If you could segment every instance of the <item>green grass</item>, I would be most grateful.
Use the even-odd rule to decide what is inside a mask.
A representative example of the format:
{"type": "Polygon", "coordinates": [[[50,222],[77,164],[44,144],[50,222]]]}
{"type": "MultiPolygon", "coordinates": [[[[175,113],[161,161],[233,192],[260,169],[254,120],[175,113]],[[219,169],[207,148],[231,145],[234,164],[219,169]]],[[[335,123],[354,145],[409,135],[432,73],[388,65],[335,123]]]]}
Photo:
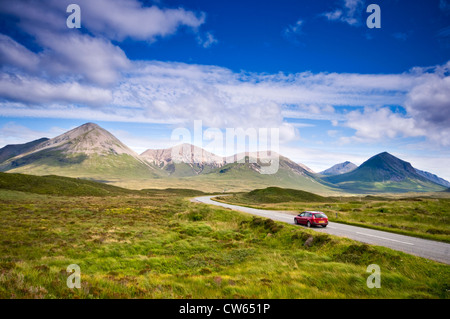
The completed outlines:
{"type": "Polygon", "coordinates": [[[360,194],[381,193],[404,193],[413,191],[420,192],[436,192],[444,190],[444,187],[434,183],[425,181],[409,180],[405,180],[407,181],[397,182],[388,181],[384,182],[366,182],[358,181],[344,182],[335,184],[335,186],[347,192],[360,194]]]}
{"type": "Polygon", "coordinates": [[[384,248],[370,246],[306,229],[255,217],[234,211],[189,202],[184,196],[191,193],[186,190],[147,190],[140,193],[106,197],[82,197],[28,193],[0,188],[0,298],[445,298],[449,298],[450,266],[384,248]],[[366,285],[366,267],[373,262],[381,267],[381,289],[369,289],[366,285]],[[71,264],[78,264],[81,268],[81,289],[69,289],[66,285],[68,274],[65,269],[71,264]],[[307,240],[313,243],[309,246],[304,246],[307,240]]]}
{"type": "Polygon", "coordinates": [[[114,195],[133,194],[138,192],[92,181],[80,179],[57,176],[38,176],[13,173],[0,173],[0,189],[4,189],[20,191],[33,193],[78,196],[101,196],[114,195]]]}
{"type": "Polygon", "coordinates": [[[138,195],[157,196],[160,194],[168,194],[189,197],[200,196],[206,193],[197,190],[177,188],[157,189],[130,190],[103,183],[78,178],[74,178],[51,175],[49,176],[39,176],[15,173],[0,173],[0,189],[5,189],[14,191],[18,191],[30,193],[66,196],[108,196],[131,195],[138,195]]]}
{"type": "Polygon", "coordinates": [[[41,176],[48,175],[57,175],[61,176],[86,178],[102,180],[111,183],[124,180],[131,180],[135,179],[140,180],[160,178],[162,173],[157,169],[151,168],[128,154],[110,155],[100,155],[92,154],[88,156],[82,153],[74,154],[68,154],[55,150],[44,150],[39,152],[30,154],[17,159],[12,159],[0,164],[0,170],[12,173],[32,174],[41,176]]]}
{"type": "Polygon", "coordinates": [[[301,201],[308,202],[316,202],[333,201],[332,199],[321,196],[308,192],[300,190],[294,189],[285,189],[277,187],[269,187],[264,189],[258,189],[251,191],[247,193],[239,194],[235,194],[232,200],[240,203],[247,204],[257,204],[255,203],[263,204],[272,203],[295,202],[301,201]]]}
{"type": "Polygon", "coordinates": [[[267,194],[267,200],[252,196],[252,192],[216,198],[220,201],[250,207],[265,209],[290,211],[294,214],[307,210],[317,210],[325,212],[332,222],[339,222],[423,238],[441,241],[450,243],[450,197],[444,193],[428,195],[418,194],[409,197],[389,196],[328,197],[316,198],[310,195],[299,194],[298,200],[291,199],[292,190],[283,190],[279,189],[273,190],[269,188],[258,192],[262,195],[267,194]],[[280,200],[276,200],[277,195],[280,200]]]}
{"type": "MultiPolygon", "coordinates": [[[[402,181],[374,181],[370,179],[370,177],[365,178],[364,174],[360,174],[359,179],[355,180],[340,181],[340,178],[343,178],[342,175],[331,176],[324,178],[325,181],[333,183],[334,186],[346,192],[360,194],[385,193],[392,193],[421,192],[436,192],[443,191],[445,187],[434,183],[423,178],[423,180],[407,178],[402,181]]],[[[351,172],[346,174],[351,174],[351,172]]]]}

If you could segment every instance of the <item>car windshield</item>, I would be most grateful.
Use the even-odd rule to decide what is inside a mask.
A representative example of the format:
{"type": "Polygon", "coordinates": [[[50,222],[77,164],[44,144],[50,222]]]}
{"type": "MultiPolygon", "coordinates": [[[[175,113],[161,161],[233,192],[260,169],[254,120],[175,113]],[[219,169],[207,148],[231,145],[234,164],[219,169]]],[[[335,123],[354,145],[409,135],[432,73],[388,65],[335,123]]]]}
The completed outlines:
{"type": "Polygon", "coordinates": [[[322,213],[318,213],[314,214],[315,218],[326,218],[326,215],[322,213]]]}

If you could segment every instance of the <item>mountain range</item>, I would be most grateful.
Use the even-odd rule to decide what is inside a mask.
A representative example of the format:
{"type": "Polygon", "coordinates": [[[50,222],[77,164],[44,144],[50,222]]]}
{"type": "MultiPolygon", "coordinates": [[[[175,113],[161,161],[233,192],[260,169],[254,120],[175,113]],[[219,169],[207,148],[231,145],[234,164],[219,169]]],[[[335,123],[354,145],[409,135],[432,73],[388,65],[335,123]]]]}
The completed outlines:
{"type": "Polygon", "coordinates": [[[329,169],[317,174],[301,163],[296,163],[288,158],[273,152],[279,159],[279,168],[275,174],[261,174],[264,164],[255,153],[242,153],[226,157],[216,155],[194,145],[184,144],[165,149],[150,149],[138,155],[109,132],[94,123],[87,123],[51,139],[43,138],[24,144],[6,146],[0,149],[0,171],[5,172],[39,175],[58,175],[103,181],[107,183],[125,185],[132,184],[133,188],[172,187],[193,188],[210,191],[237,190],[248,190],[270,186],[286,187],[311,191],[319,193],[348,192],[358,193],[424,191],[442,191],[450,186],[447,181],[433,174],[415,169],[411,165],[386,152],[374,156],[358,167],[354,164],[347,162],[335,165],[329,169]]]}

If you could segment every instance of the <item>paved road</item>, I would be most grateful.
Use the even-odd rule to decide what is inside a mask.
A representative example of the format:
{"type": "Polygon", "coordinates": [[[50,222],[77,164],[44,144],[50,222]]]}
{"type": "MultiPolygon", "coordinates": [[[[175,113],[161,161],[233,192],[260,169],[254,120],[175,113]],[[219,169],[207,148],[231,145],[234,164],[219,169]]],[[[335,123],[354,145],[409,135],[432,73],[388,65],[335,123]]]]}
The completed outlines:
{"type": "MultiPolygon", "coordinates": [[[[347,237],[364,243],[382,246],[414,255],[441,262],[446,264],[450,264],[450,244],[429,240],[381,231],[359,227],[336,223],[329,222],[328,228],[311,228],[311,229],[322,232],[343,237],[347,237]]],[[[204,196],[194,198],[193,201],[219,206],[251,214],[256,215],[291,224],[294,224],[294,216],[282,211],[265,210],[245,207],[217,202],[210,199],[215,196],[204,196]]]]}

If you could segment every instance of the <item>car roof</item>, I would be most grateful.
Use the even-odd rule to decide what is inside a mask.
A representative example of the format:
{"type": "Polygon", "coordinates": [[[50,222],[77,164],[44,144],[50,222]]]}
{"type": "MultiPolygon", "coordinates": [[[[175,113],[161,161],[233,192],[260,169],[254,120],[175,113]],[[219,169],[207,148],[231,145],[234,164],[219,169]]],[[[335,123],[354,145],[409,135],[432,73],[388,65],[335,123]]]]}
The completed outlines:
{"type": "Polygon", "coordinates": [[[319,211],[305,211],[302,213],[315,213],[313,214],[317,213],[320,213],[325,214],[323,212],[319,211]]]}

